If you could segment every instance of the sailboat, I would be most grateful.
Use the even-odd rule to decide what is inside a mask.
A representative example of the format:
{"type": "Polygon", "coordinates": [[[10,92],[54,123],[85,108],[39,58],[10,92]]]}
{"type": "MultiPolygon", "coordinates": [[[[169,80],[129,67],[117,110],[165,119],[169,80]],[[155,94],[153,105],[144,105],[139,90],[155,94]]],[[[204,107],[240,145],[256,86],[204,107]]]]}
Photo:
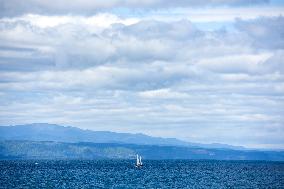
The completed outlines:
{"type": "Polygon", "coordinates": [[[137,153],[136,158],[136,167],[138,168],[142,166],[143,166],[142,161],[141,155],[140,157],[137,153]]]}

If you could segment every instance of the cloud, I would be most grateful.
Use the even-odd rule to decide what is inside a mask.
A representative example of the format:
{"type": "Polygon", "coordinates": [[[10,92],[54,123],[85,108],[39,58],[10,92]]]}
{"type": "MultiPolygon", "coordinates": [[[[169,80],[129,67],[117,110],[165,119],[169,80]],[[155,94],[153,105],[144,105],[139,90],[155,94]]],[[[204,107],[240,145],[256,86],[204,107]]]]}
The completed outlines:
{"type": "Polygon", "coordinates": [[[266,145],[282,146],[281,136],[283,132],[283,105],[284,87],[283,60],[282,33],[282,17],[259,18],[251,20],[237,20],[230,27],[213,30],[200,29],[195,23],[185,19],[177,20],[155,20],[123,18],[110,14],[100,14],[89,16],[76,16],[72,15],[58,16],[28,15],[17,17],[0,19],[0,114],[0,125],[33,122],[45,122],[58,123],[96,130],[110,130],[124,132],[141,132],[163,137],[175,137],[197,142],[223,142],[232,144],[257,146],[266,142],[266,145]],[[263,28],[256,32],[254,28],[263,28]],[[256,136],[248,136],[253,132],[256,136]],[[275,137],[277,141],[270,140],[275,137]]]}
{"type": "Polygon", "coordinates": [[[255,74],[260,72],[265,71],[262,64],[268,60],[273,55],[270,53],[264,53],[262,54],[251,54],[231,55],[227,56],[210,58],[206,58],[199,60],[198,65],[199,66],[205,69],[208,69],[214,72],[229,73],[248,73],[255,74]]]}
{"type": "MultiPolygon", "coordinates": [[[[38,86],[42,89],[80,89],[77,87],[92,85],[87,88],[102,88],[132,90],[157,90],[177,85],[178,83],[195,82],[209,83],[212,78],[227,81],[254,81],[263,80],[264,74],[268,77],[274,78],[274,81],[281,79],[282,69],[282,50],[276,51],[268,45],[265,51],[257,49],[252,41],[256,41],[255,37],[247,34],[250,30],[245,27],[239,27],[239,20],[236,21],[237,31],[218,30],[214,31],[204,31],[197,29],[195,25],[187,20],[183,20],[171,22],[165,22],[149,20],[127,25],[123,24],[125,20],[114,19],[110,15],[103,18],[117,21],[117,23],[106,26],[98,25],[99,30],[92,30],[96,26],[91,22],[80,23],[75,20],[82,20],[76,16],[72,23],[71,18],[64,18],[64,22],[49,26],[39,26],[37,22],[29,21],[29,16],[17,19],[4,19],[0,21],[1,29],[0,38],[3,45],[0,49],[0,67],[3,74],[2,81],[14,81],[13,74],[21,75],[31,79],[26,83],[9,85],[3,83],[2,88],[8,87],[14,90],[36,89],[38,86]],[[37,71],[34,73],[20,74],[21,71],[37,71]],[[8,71],[12,71],[12,75],[8,71]]],[[[280,17],[269,18],[271,23],[278,23],[280,17]]],[[[240,21],[244,23],[258,23],[259,18],[253,21],[240,21]]],[[[278,24],[272,24],[271,31],[274,27],[279,28],[278,24]]],[[[97,16],[92,16],[89,20],[96,20],[97,16]]]]}
{"type": "Polygon", "coordinates": [[[150,98],[167,99],[172,99],[170,98],[176,99],[181,98],[185,98],[189,97],[189,95],[185,93],[180,92],[176,92],[172,91],[169,89],[157,89],[159,90],[155,90],[145,91],[139,92],[139,96],[143,97],[144,98],[150,98]]]}
{"type": "Polygon", "coordinates": [[[28,65],[24,69],[37,70],[41,68],[48,69],[83,69],[94,66],[116,62],[150,63],[152,61],[161,61],[186,62],[190,64],[198,63],[202,69],[206,67],[213,71],[220,68],[224,70],[225,68],[234,70],[236,68],[253,72],[260,67],[261,61],[255,62],[256,57],[268,56],[274,54],[270,52],[261,52],[254,47],[258,47],[264,49],[281,49],[283,41],[282,33],[283,17],[274,17],[262,19],[256,19],[249,21],[237,20],[235,25],[237,30],[235,32],[223,30],[207,31],[203,31],[197,28],[194,24],[187,20],[183,20],[171,22],[165,22],[149,20],[147,21],[136,21],[129,19],[122,19],[108,15],[99,15],[90,17],[85,20],[81,17],[63,17],[62,21],[43,25],[33,19],[34,18],[44,21],[46,17],[36,16],[26,16],[16,19],[4,19],[0,20],[1,29],[0,38],[2,45],[0,49],[1,65],[2,70],[6,69],[15,70],[20,69],[21,64],[28,65]],[[21,48],[32,49],[28,52],[24,52],[16,49],[21,48]],[[270,25],[269,29],[265,27],[267,21],[270,25]],[[102,20],[107,20],[104,26],[102,20]],[[257,27],[258,33],[254,33],[257,27]]]}
{"type": "Polygon", "coordinates": [[[246,33],[251,39],[252,44],[260,48],[266,48],[283,49],[284,47],[284,19],[283,15],[278,17],[262,17],[257,19],[249,20],[237,20],[235,24],[237,28],[241,31],[246,33]]]}
{"type": "Polygon", "coordinates": [[[9,69],[20,67],[13,64],[18,64],[19,60],[9,60],[9,55],[4,48],[10,48],[10,58],[17,58],[28,59],[23,64],[29,61],[31,71],[40,65],[46,65],[46,69],[55,66],[60,69],[73,68],[85,68],[110,62],[125,61],[133,61],[138,62],[163,60],[161,61],[172,60],[179,54],[176,48],[173,52],[173,46],[179,47],[186,42],[202,36],[202,32],[198,30],[188,21],[181,21],[170,23],[149,21],[141,22],[129,26],[121,24],[119,28],[115,24],[103,30],[104,26],[97,26],[102,30],[94,30],[94,24],[77,22],[60,24],[53,27],[41,27],[29,21],[24,18],[24,20],[2,20],[0,38],[3,46],[1,56],[6,58],[5,62],[9,62],[2,67],[9,69]],[[18,51],[17,48],[27,48],[32,49],[30,53],[25,53],[18,51]],[[144,31],[149,30],[149,32],[144,31]]]}
{"type": "Polygon", "coordinates": [[[0,2],[1,7],[0,8],[1,16],[12,16],[24,14],[28,13],[39,14],[92,14],[99,10],[104,10],[117,8],[144,9],[174,8],[177,7],[188,7],[211,6],[239,6],[246,5],[265,4],[269,3],[269,0],[252,0],[248,1],[244,0],[233,0],[229,1],[225,0],[204,0],[200,1],[192,0],[178,0],[174,1],[168,0],[144,0],[146,1],[120,0],[97,1],[87,0],[74,0],[71,2],[67,0],[56,1],[54,0],[28,0],[24,1],[18,0],[12,0],[8,1],[2,0],[0,2]]]}
{"type": "Polygon", "coordinates": [[[125,34],[126,35],[130,35],[138,37],[144,39],[167,39],[182,40],[186,40],[202,36],[203,32],[199,30],[188,20],[181,20],[174,22],[165,22],[150,20],[146,20],[148,21],[142,21],[128,26],[122,29],[122,30],[125,34]]]}

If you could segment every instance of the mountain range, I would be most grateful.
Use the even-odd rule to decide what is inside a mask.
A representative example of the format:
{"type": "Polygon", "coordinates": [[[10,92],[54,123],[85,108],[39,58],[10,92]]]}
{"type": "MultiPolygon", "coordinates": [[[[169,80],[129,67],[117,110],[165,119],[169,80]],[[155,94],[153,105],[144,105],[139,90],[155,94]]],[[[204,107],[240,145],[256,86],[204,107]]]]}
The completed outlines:
{"type": "Polygon", "coordinates": [[[239,146],[234,146],[225,144],[221,144],[217,143],[207,144],[195,143],[187,142],[173,138],[169,138],[153,137],[143,134],[118,133],[114,132],[106,131],[100,131],[84,130],[79,128],[68,126],[67,127],[54,124],[42,123],[35,123],[31,124],[10,126],[0,126],[0,140],[20,140],[43,141],[72,142],[70,143],[79,142],[108,143],[134,144],[145,145],[156,145],[179,146],[197,147],[210,148],[220,148],[240,150],[244,150],[246,148],[239,146]]]}
{"type": "Polygon", "coordinates": [[[134,158],[137,153],[142,155],[146,159],[204,159],[227,160],[257,160],[280,161],[284,161],[284,151],[266,151],[247,149],[242,147],[219,144],[207,144],[191,143],[173,138],[167,138],[153,137],[141,134],[118,133],[106,131],[97,131],[85,130],[74,127],[66,127],[53,124],[36,123],[32,124],[11,126],[0,126],[0,159],[130,159],[134,158]]]}

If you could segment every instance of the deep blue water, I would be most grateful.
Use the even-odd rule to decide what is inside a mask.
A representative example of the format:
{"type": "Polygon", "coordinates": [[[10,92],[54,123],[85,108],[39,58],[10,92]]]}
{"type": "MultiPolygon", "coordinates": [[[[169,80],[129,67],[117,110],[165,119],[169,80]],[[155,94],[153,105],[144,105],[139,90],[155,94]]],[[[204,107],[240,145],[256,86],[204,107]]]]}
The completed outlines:
{"type": "Polygon", "coordinates": [[[124,160],[101,160],[97,161],[81,160],[61,160],[57,161],[43,160],[11,160],[7,161],[0,161],[0,188],[284,188],[284,162],[241,161],[201,161],[179,160],[169,160],[165,161],[145,160],[142,168],[138,169],[134,167],[134,161],[124,160]]]}

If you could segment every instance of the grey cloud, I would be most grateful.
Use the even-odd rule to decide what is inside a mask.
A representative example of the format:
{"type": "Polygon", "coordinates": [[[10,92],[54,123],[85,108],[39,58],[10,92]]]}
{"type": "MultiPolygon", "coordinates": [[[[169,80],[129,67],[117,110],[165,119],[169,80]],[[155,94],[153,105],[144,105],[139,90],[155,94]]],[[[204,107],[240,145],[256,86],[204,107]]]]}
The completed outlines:
{"type": "Polygon", "coordinates": [[[235,24],[236,27],[242,32],[246,34],[250,37],[251,41],[251,43],[257,47],[262,48],[283,49],[284,47],[284,19],[283,15],[278,17],[262,17],[257,19],[249,20],[242,20],[238,19],[235,24]]]}
{"type": "Polygon", "coordinates": [[[56,90],[61,91],[79,90],[83,88],[87,91],[95,91],[99,89],[107,89],[112,90],[116,89],[133,91],[138,90],[145,90],[168,87],[184,79],[199,77],[197,73],[196,75],[190,68],[183,67],[182,69],[176,69],[173,65],[169,65],[167,62],[163,64],[150,64],[132,67],[132,68],[112,66],[100,66],[93,68],[81,70],[47,71],[26,73],[20,72],[0,72],[1,79],[0,88],[13,91],[25,91],[29,90],[33,91],[38,89],[43,91],[56,90]]]}
{"type": "Polygon", "coordinates": [[[190,64],[193,70],[197,68],[218,73],[237,73],[258,74],[274,70],[281,69],[282,65],[281,61],[282,51],[278,51],[274,58],[268,58],[275,53],[268,51],[274,49],[273,41],[277,41],[277,45],[283,42],[281,31],[283,19],[281,16],[275,18],[265,18],[266,22],[262,23],[264,18],[250,21],[237,21],[236,25],[239,29],[238,33],[226,31],[218,31],[208,32],[197,29],[190,21],[184,20],[174,22],[144,21],[128,26],[121,24],[116,24],[100,32],[94,32],[88,29],[92,26],[77,24],[65,24],[54,27],[39,28],[26,22],[12,21],[14,22],[2,21],[0,24],[1,28],[0,39],[5,48],[0,48],[1,71],[10,70],[17,71],[16,68],[24,70],[53,70],[84,69],[104,65],[136,66],[139,64],[147,64],[160,61],[169,62],[173,62],[173,64],[190,64]],[[255,35],[249,33],[251,28],[262,28],[266,31],[261,35],[259,40],[255,35]],[[261,45],[266,47],[267,51],[265,52],[254,49],[257,44],[251,42],[258,42],[260,39],[261,45]],[[263,26],[268,22],[273,23],[269,29],[263,26]],[[270,36],[267,30],[270,31],[276,35],[270,36]],[[241,36],[245,36],[245,41],[241,36]]]}
{"type": "Polygon", "coordinates": [[[0,50],[3,51],[21,51],[28,52],[32,52],[35,50],[31,48],[14,47],[2,46],[0,46],[0,50]]]}
{"type": "Polygon", "coordinates": [[[7,71],[35,71],[43,69],[49,69],[53,67],[54,67],[54,60],[48,57],[41,57],[19,58],[11,58],[13,57],[5,58],[1,57],[0,60],[0,71],[6,70],[7,71]]]}
{"type": "Polygon", "coordinates": [[[186,40],[203,36],[203,32],[197,29],[194,24],[187,20],[182,20],[175,22],[168,23],[151,20],[147,20],[149,21],[142,21],[136,24],[131,25],[123,28],[122,30],[126,35],[130,35],[142,38],[143,39],[163,39],[186,40]]]}
{"type": "MultiPolygon", "coordinates": [[[[121,24],[119,27],[115,25],[101,33],[93,33],[86,28],[83,30],[81,29],[87,26],[79,24],[70,24],[60,25],[56,27],[48,28],[39,28],[26,22],[15,21],[11,22],[3,21],[0,24],[1,28],[0,39],[6,48],[10,48],[14,53],[22,54],[20,48],[33,49],[33,53],[30,53],[29,59],[22,57],[24,59],[31,60],[30,65],[34,62],[38,68],[43,65],[42,69],[51,69],[53,65],[57,69],[69,69],[78,68],[82,69],[110,62],[132,61],[134,62],[169,61],[174,61],[178,56],[182,58],[184,54],[180,54],[187,46],[187,42],[202,40],[203,32],[199,30],[189,21],[181,21],[169,23],[154,21],[144,21],[133,25],[127,26],[121,24]],[[38,58],[38,63],[32,60],[36,57],[43,57],[42,62],[38,58]],[[49,67],[45,66],[49,62],[49,67]]],[[[15,61],[11,61],[6,66],[17,67],[15,61]]],[[[8,51],[3,48],[2,51],[8,51]]],[[[2,69],[8,68],[10,67],[3,67],[2,69]]],[[[1,57],[1,48],[0,50],[0,57],[1,57]]],[[[2,56],[4,62],[5,57],[2,56]]]]}
{"type": "Polygon", "coordinates": [[[53,0],[28,0],[24,1],[20,0],[0,0],[0,16],[14,16],[28,13],[45,14],[92,14],[99,10],[104,10],[118,8],[129,8],[133,9],[137,8],[142,9],[149,8],[153,9],[166,8],[185,7],[208,6],[239,6],[260,4],[264,4],[269,3],[269,0],[209,0],[174,0],[176,1],[168,0],[148,0],[144,1],[122,0],[95,1],[91,0],[72,0],[74,1],[64,0],[59,1],[53,0]]]}
{"type": "Polygon", "coordinates": [[[263,72],[278,73],[284,74],[284,50],[278,50],[268,59],[264,62],[263,62],[261,66],[262,66],[263,72]]]}
{"type": "Polygon", "coordinates": [[[136,66],[139,64],[147,64],[160,61],[169,62],[191,65],[192,69],[196,68],[218,73],[237,73],[258,74],[282,68],[281,58],[283,53],[279,50],[277,54],[271,50],[282,47],[283,40],[282,33],[283,17],[275,17],[273,18],[264,18],[247,21],[238,20],[236,24],[239,30],[237,33],[226,31],[218,31],[208,32],[197,29],[190,21],[184,20],[174,22],[144,21],[128,26],[121,24],[116,24],[100,32],[94,32],[90,30],[88,25],[76,24],[65,24],[54,27],[40,28],[29,23],[16,21],[2,21],[0,24],[1,28],[0,39],[5,48],[0,48],[1,71],[19,69],[34,70],[53,70],[84,69],[104,65],[136,66]],[[253,28],[260,28],[262,32],[260,36],[249,32],[256,30],[253,28]],[[261,45],[268,51],[254,49],[257,45],[261,45]],[[269,28],[265,27],[266,22],[272,23],[269,28]],[[273,55],[275,58],[268,58],[273,55]],[[275,35],[268,35],[272,33],[275,35]]]}

